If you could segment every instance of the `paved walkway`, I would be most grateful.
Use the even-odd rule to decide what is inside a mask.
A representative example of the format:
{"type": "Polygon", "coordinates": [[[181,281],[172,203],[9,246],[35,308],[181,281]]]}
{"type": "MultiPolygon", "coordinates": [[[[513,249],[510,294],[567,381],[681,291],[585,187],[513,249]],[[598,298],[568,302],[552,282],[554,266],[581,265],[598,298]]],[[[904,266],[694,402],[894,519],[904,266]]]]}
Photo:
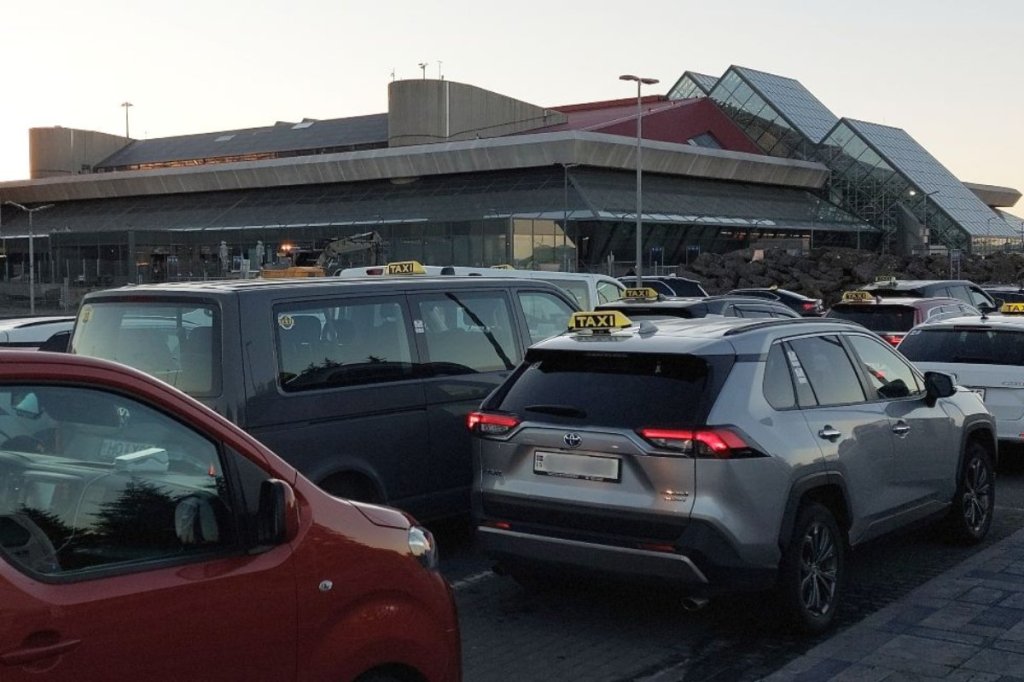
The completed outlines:
{"type": "Polygon", "coordinates": [[[970,558],[860,622],[837,634],[765,679],[769,682],[820,681],[865,682],[915,680],[943,680],[959,682],[1024,681],[1024,533],[1022,529],[970,558]]]}

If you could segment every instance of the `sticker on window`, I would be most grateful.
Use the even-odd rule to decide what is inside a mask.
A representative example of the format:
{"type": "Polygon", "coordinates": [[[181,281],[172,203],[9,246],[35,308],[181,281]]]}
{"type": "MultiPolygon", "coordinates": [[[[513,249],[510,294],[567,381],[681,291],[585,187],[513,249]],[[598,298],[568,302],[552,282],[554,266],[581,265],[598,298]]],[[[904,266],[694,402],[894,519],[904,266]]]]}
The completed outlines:
{"type": "Polygon", "coordinates": [[[294,318],[289,314],[280,314],[278,317],[278,323],[280,328],[287,331],[293,328],[294,324],[294,318]]]}
{"type": "Polygon", "coordinates": [[[795,352],[789,349],[787,353],[794,375],[800,384],[807,384],[808,382],[804,371],[795,352]]]}

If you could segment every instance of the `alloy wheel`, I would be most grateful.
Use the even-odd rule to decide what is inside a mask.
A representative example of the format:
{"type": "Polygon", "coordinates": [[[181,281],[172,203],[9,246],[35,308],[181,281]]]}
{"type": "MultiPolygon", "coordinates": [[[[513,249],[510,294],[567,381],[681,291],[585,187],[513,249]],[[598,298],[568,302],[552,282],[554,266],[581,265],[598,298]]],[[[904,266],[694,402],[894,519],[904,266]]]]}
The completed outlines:
{"type": "Polygon", "coordinates": [[[816,521],[809,525],[801,543],[800,568],[800,599],[803,606],[808,612],[816,616],[826,615],[833,607],[838,578],[838,554],[836,544],[831,532],[825,524],[816,521]]]}

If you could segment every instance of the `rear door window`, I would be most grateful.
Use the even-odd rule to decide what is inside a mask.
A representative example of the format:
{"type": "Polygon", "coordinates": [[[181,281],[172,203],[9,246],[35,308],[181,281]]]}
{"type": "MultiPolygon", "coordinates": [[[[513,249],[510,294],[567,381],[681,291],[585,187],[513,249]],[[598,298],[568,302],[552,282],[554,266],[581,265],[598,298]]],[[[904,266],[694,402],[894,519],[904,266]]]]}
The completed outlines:
{"type": "MultiPolygon", "coordinates": [[[[821,406],[846,404],[864,402],[865,395],[858,375],[850,359],[838,338],[834,336],[820,336],[795,339],[789,342],[799,361],[799,365],[813,393],[816,404],[821,406]]],[[[801,381],[801,374],[795,372],[798,380],[801,381]]]]}
{"type": "Polygon", "coordinates": [[[632,429],[651,426],[680,427],[696,423],[704,417],[703,412],[712,402],[711,375],[717,368],[723,376],[728,372],[729,359],[674,355],[549,352],[542,354],[520,370],[503,395],[498,397],[494,408],[530,419],[569,424],[595,424],[632,429]]]}
{"type": "Polygon", "coordinates": [[[81,309],[69,348],[72,353],[113,360],[148,373],[196,397],[219,395],[221,390],[220,364],[220,318],[215,305],[192,302],[143,302],[111,301],[85,304],[81,309]]]}

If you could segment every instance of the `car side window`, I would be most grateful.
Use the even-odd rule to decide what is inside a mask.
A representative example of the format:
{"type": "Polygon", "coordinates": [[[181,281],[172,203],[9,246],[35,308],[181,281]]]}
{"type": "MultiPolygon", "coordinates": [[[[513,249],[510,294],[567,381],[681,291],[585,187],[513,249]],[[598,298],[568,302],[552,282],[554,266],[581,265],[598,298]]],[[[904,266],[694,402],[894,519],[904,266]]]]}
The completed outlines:
{"type": "Polygon", "coordinates": [[[968,287],[961,285],[949,285],[949,295],[952,297],[968,303],[972,302],[968,287]]]}
{"type": "Polygon", "coordinates": [[[598,303],[606,303],[618,300],[622,297],[623,289],[609,282],[603,281],[597,281],[596,286],[598,299],[598,303]]]}
{"type": "Polygon", "coordinates": [[[983,290],[968,287],[969,298],[969,302],[979,309],[995,307],[994,302],[983,290]]]}
{"type": "Polygon", "coordinates": [[[772,314],[770,310],[749,306],[735,306],[735,315],[739,317],[748,318],[771,318],[772,314]]]}
{"type": "Polygon", "coordinates": [[[547,292],[527,291],[520,291],[518,297],[528,326],[531,344],[561,333],[566,329],[569,319],[574,311],[565,301],[547,292]]]}
{"type": "Polygon", "coordinates": [[[871,399],[884,400],[921,394],[923,390],[914,371],[899,355],[882,342],[860,335],[851,335],[847,337],[853,347],[862,367],[868,376],[871,386],[876,393],[871,399]]]}
{"type": "Polygon", "coordinates": [[[765,365],[765,371],[763,383],[763,393],[770,406],[777,410],[782,410],[796,407],[796,396],[788,363],[781,343],[775,343],[769,352],[765,365]]]}
{"type": "Polygon", "coordinates": [[[142,570],[165,561],[179,561],[237,547],[238,538],[234,511],[217,445],[188,426],[147,405],[121,395],[76,386],[30,385],[0,388],[0,404],[10,406],[0,418],[0,554],[16,568],[30,574],[84,577],[106,568],[142,570]]]}
{"type": "Polygon", "coordinates": [[[514,325],[508,299],[501,291],[479,292],[467,292],[451,291],[419,297],[415,304],[415,327],[417,334],[423,334],[429,370],[435,374],[445,375],[495,371],[512,369],[522,360],[515,340],[514,325]]]}
{"type": "Polygon", "coordinates": [[[275,315],[279,370],[279,383],[285,392],[294,392],[333,387],[370,384],[407,379],[413,376],[412,350],[409,338],[406,307],[399,297],[372,297],[331,302],[304,303],[277,309],[275,315]]]}
{"type": "MultiPolygon", "coordinates": [[[[813,393],[816,404],[824,406],[864,402],[865,397],[860,380],[849,357],[838,338],[830,335],[794,339],[789,342],[799,361],[800,366],[813,393]]],[[[795,372],[799,384],[801,375],[795,372]]],[[[800,404],[804,406],[803,397],[800,404]]]]}

